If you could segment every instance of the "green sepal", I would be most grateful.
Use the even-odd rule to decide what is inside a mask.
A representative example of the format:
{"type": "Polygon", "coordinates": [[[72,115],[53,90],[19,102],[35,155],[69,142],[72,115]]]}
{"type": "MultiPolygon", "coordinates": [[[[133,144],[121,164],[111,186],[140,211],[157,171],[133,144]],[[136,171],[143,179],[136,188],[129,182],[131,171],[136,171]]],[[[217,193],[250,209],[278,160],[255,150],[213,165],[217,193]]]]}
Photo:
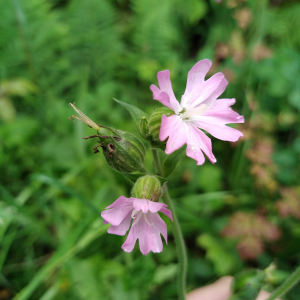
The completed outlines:
{"type": "Polygon", "coordinates": [[[145,176],[146,175],[148,174],[146,173],[133,172],[129,173],[123,172],[121,173],[131,181],[134,183],[141,177],[145,176]]]}
{"type": "Polygon", "coordinates": [[[100,152],[96,148],[101,145],[103,152],[104,156],[108,164],[114,169],[119,172],[124,172],[129,173],[142,171],[144,168],[145,148],[144,145],[134,134],[127,132],[111,128],[100,128],[97,132],[99,135],[100,144],[94,148],[95,153],[100,152]]]}
{"type": "MultiPolygon", "coordinates": [[[[134,183],[141,177],[148,175],[150,174],[145,173],[135,172],[125,173],[127,172],[122,172],[122,174],[134,183]]],[[[167,179],[156,175],[152,175],[155,176],[160,182],[162,186],[166,181],[167,183],[167,179]]]]}
{"type": "Polygon", "coordinates": [[[182,156],[186,148],[182,147],[181,148],[175,151],[168,155],[167,155],[162,164],[162,176],[166,178],[171,175],[175,168],[178,162],[182,156]]]}
{"type": "Polygon", "coordinates": [[[144,139],[149,140],[149,121],[145,116],[141,118],[139,126],[139,132],[144,139]]]}
{"type": "Polygon", "coordinates": [[[161,124],[161,120],[163,115],[165,115],[168,117],[174,114],[174,111],[166,107],[162,107],[164,108],[159,108],[155,110],[152,114],[149,119],[149,134],[148,139],[150,142],[152,147],[157,148],[164,150],[166,146],[166,142],[164,140],[163,142],[159,140],[159,135],[161,124]]]}
{"type": "Polygon", "coordinates": [[[251,270],[243,271],[235,275],[231,286],[232,296],[230,299],[243,300],[255,300],[260,292],[261,288],[266,276],[264,272],[260,270],[253,269],[251,270]]]}
{"type": "Polygon", "coordinates": [[[147,139],[148,127],[147,129],[148,123],[149,115],[147,114],[143,111],[136,107],[132,105],[121,101],[114,98],[114,100],[128,110],[141,136],[145,139],[147,139]]]}

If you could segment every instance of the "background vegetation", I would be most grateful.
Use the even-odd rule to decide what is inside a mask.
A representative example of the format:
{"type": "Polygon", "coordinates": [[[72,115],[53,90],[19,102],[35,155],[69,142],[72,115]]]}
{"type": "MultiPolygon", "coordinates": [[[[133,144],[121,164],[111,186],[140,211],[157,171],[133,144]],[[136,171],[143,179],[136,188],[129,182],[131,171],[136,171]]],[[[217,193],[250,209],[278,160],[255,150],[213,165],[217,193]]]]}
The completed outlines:
{"type": "MultiPolygon", "coordinates": [[[[121,195],[130,196],[131,183],[109,168],[101,154],[93,154],[93,140],[85,141],[81,138],[94,133],[83,123],[67,120],[73,112],[67,102],[72,102],[99,124],[129,131],[136,132],[128,112],[114,102],[113,97],[135,105],[151,114],[160,104],[153,100],[149,85],[156,82],[156,72],[169,68],[175,93],[179,100],[185,88],[187,72],[199,59],[208,58],[214,62],[210,75],[222,70],[230,83],[223,97],[238,99],[234,109],[245,116],[246,123],[238,127],[244,132],[244,140],[233,144],[213,139],[213,150],[218,162],[212,166],[208,161],[202,166],[196,166],[195,161],[184,157],[169,180],[171,195],[174,199],[188,248],[189,259],[188,290],[210,283],[220,277],[253,267],[264,269],[274,261],[278,270],[269,276],[265,289],[273,290],[300,262],[300,163],[300,80],[300,2],[295,0],[223,0],[150,0],[127,1],[123,0],[0,0],[0,270],[0,299],[64,300],[176,299],[176,251],[171,233],[162,253],[142,256],[137,247],[132,253],[124,253],[120,248],[124,238],[106,234],[107,227],[99,216],[101,210],[121,195]]],[[[284,299],[298,300],[300,292],[299,284],[284,299]]],[[[151,155],[147,152],[146,165],[151,169],[151,155]]]]}

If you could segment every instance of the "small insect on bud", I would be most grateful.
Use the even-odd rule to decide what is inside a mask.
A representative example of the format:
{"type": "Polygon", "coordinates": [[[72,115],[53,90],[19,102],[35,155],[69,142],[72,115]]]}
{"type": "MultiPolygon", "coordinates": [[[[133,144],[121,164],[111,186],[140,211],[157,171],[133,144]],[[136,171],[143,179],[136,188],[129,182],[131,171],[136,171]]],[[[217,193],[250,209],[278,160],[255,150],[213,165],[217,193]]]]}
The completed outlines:
{"type": "Polygon", "coordinates": [[[108,164],[114,169],[121,172],[129,173],[135,171],[142,171],[144,167],[143,167],[145,155],[145,148],[142,142],[134,135],[128,132],[123,131],[98,125],[90,119],[84,114],[76,108],[74,104],[69,104],[80,116],[74,115],[68,118],[72,120],[75,118],[83,122],[97,131],[97,134],[82,139],[99,138],[100,143],[94,147],[94,153],[99,153],[98,147],[102,147],[105,158],[108,164]]]}
{"type": "Polygon", "coordinates": [[[168,117],[174,113],[175,112],[170,109],[165,107],[164,108],[160,108],[156,109],[150,117],[149,120],[149,134],[151,138],[151,142],[152,146],[158,146],[163,145],[166,143],[159,140],[159,135],[161,124],[162,116],[165,115],[168,117]]]}
{"type": "Polygon", "coordinates": [[[160,181],[154,176],[149,175],[145,175],[147,176],[140,177],[136,182],[132,190],[132,197],[142,199],[147,199],[151,201],[156,202],[159,200],[162,194],[162,190],[160,181]]]}

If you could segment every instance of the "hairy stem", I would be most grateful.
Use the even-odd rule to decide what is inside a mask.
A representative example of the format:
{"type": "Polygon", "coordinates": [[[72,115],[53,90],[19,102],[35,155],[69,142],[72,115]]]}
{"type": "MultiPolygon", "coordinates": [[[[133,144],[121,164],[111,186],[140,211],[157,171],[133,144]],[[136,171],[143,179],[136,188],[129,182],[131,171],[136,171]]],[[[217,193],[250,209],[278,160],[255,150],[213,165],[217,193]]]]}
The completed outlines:
{"type": "Polygon", "coordinates": [[[294,273],[290,275],[290,277],[286,279],[286,281],[273,292],[266,300],[274,300],[281,296],[282,296],[296,284],[300,279],[300,266],[299,266],[294,273]]]}
{"type": "MultiPolygon", "coordinates": [[[[186,286],[187,259],[186,249],[183,237],[177,217],[174,208],[173,204],[168,191],[167,186],[166,188],[163,197],[164,200],[172,214],[173,220],[172,226],[173,234],[175,239],[177,250],[179,267],[178,265],[178,285],[177,283],[178,290],[179,300],[185,300],[186,286]]],[[[161,176],[162,169],[160,160],[157,149],[151,149],[157,174],[161,176]]]]}

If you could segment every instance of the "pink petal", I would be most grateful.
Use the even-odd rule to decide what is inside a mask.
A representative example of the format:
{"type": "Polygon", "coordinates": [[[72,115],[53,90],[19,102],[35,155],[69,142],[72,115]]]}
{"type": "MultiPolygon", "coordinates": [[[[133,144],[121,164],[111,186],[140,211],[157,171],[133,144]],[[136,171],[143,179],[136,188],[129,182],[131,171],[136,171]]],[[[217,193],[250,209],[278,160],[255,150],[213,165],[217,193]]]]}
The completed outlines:
{"type": "Polygon", "coordinates": [[[120,196],[119,198],[110,205],[106,207],[106,209],[110,208],[114,208],[122,205],[128,202],[129,200],[129,199],[123,196],[120,196]]]}
{"type": "MultiPolygon", "coordinates": [[[[201,102],[201,104],[205,104],[209,107],[211,107],[216,100],[225,90],[228,84],[228,81],[224,78],[223,78],[218,86],[212,93],[205,101],[201,102]]],[[[222,73],[218,73],[214,75],[220,74],[224,75],[222,73]]]]}
{"type": "MultiPolygon", "coordinates": [[[[240,115],[234,111],[230,109],[221,111],[213,110],[208,110],[205,114],[198,118],[196,124],[203,122],[210,124],[211,124],[211,128],[215,124],[219,124],[240,123],[244,123],[244,117],[240,115]]],[[[203,128],[200,126],[199,126],[199,127],[203,128]]]]}
{"type": "Polygon", "coordinates": [[[131,252],[132,251],[134,247],[138,237],[135,231],[135,226],[132,226],[130,230],[128,235],[125,241],[121,247],[124,251],[129,252],[131,252]]]}
{"type": "Polygon", "coordinates": [[[170,210],[164,207],[160,209],[160,213],[161,212],[171,219],[173,222],[172,215],[172,214],[170,210]]]}
{"type": "Polygon", "coordinates": [[[115,226],[118,226],[123,220],[133,209],[132,201],[133,202],[132,198],[128,199],[122,196],[116,200],[112,205],[108,206],[109,209],[106,210],[102,212],[101,213],[102,218],[107,222],[115,226]]]}
{"type": "Polygon", "coordinates": [[[161,252],[163,247],[162,248],[162,243],[161,239],[160,234],[162,234],[166,243],[167,243],[167,228],[166,224],[160,216],[156,213],[149,213],[148,216],[149,221],[155,225],[153,225],[151,226],[153,230],[154,238],[154,245],[152,248],[152,251],[155,252],[161,252]],[[153,249],[160,249],[160,251],[154,251],[153,249]],[[161,248],[157,247],[158,245],[160,246],[161,244],[161,248]]]}
{"type": "Polygon", "coordinates": [[[186,142],[186,131],[187,127],[185,123],[183,122],[179,116],[175,115],[169,116],[171,117],[165,117],[167,116],[163,115],[161,124],[160,133],[159,137],[161,141],[165,140],[169,135],[169,138],[167,142],[166,147],[165,154],[169,154],[183,146],[186,142]]]}
{"type": "Polygon", "coordinates": [[[149,211],[153,213],[157,213],[159,211],[164,207],[167,207],[167,205],[163,203],[155,202],[146,199],[142,199],[136,198],[135,199],[133,202],[133,206],[136,211],[140,211],[140,209],[143,213],[147,213],[149,211]]]}
{"type": "Polygon", "coordinates": [[[205,59],[196,63],[188,73],[186,89],[184,94],[182,97],[182,103],[184,107],[186,103],[187,105],[191,99],[192,100],[193,97],[196,91],[198,91],[199,86],[201,86],[204,81],[204,79],[212,64],[210,60],[206,59],[205,59]]]}
{"type": "Polygon", "coordinates": [[[200,165],[204,163],[204,159],[203,154],[200,152],[203,151],[211,162],[211,163],[215,163],[216,162],[216,158],[214,156],[212,152],[212,147],[210,138],[209,138],[199,129],[195,127],[192,124],[188,126],[187,149],[186,154],[197,161],[197,165],[200,165]]]}
{"type": "Polygon", "coordinates": [[[167,99],[165,95],[160,93],[159,94],[159,90],[155,85],[151,85],[150,88],[153,93],[153,97],[154,99],[159,101],[166,106],[177,112],[180,106],[174,94],[171,83],[170,78],[170,74],[169,70],[164,70],[166,71],[161,71],[157,73],[157,77],[160,89],[160,92],[162,92],[168,95],[169,99],[167,99]]]}
{"type": "Polygon", "coordinates": [[[161,252],[163,248],[162,241],[160,235],[161,230],[163,231],[165,235],[167,230],[164,222],[157,213],[153,214],[149,212],[146,216],[148,223],[145,219],[145,215],[142,216],[139,221],[134,227],[133,229],[139,240],[139,245],[141,253],[144,255],[148,254],[150,251],[155,252],[161,252]],[[163,224],[160,223],[163,222],[165,226],[165,230],[161,229],[162,226],[163,229],[163,224]],[[156,224],[157,221],[160,224],[156,224]],[[152,215],[156,215],[155,217],[152,215]]]}
{"type": "Polygon", "coordinates": [[[219,110],[217,111],[231,109],[230,105],[231,107],[236,102],[234,98],[232,99],[219,99],[215,101],[210,109],[213,110],[219,110]]]}
{"type": "Polygon", "coordinates": [[[206,128],[204,128],[206,131],[216,138],[217,138],[224,141],[229,141],[234,142],[238,140],[242,135],[243,137],[243,133],[238,130],[224,125],[214,124],[215,125],[208,124],[206,128]]]}
{"type": "Polygon", "coordinates": [[[191,99],[188,104],[188,107],[194,107],[198,106],[203,103],[209,105],[205,102],[211,102],[217,98],[220,94],[220,89],[224,91],[226,87],[224,89],[224,75],[221,73],[216,73],[202,84],[197,87],[195,87],[195,90],[191,99]],[[218,87],[221,86],[220,88],[218,87]]]}
{"type": "Polygon", "coordinates": [[[123,250],[129,252],[133,250],[136,240],[139,239],[139,245],[141,253],[144,255],[148,254],[150,251],[155,252],[161,252],[163,248],[162,241],[160,235],[161,233],[167,242],[167,230],[165,222],[161,218],[157,213],[148,213],[142,215],[139,220],[135,225],[131,227],[129,234],[122,247],[123,250]]]}
{"type": "Polygon", "coordinates": [[[114,226],[112,225],[109,227],[107,232],[110,234],[120,235],[121,236],[125,235],[125,234],[128,230],[130,226],[131,220],[131,214],[129,213],[118,226],[114,226]]]}
{"type": "Polygon", "coordinates": [[[149,203],[150,201],[146,199],[142,199],[134,198],[135,200],[133,202],[133,206],[136,211],[140,211],[140,209],[143,213],[147,213],[149,209],[149,203]]]}
{"type": "Polygon", "coordinates": [[[191,158],[195,160],[196,160],[197,164],[197,165],[201,165],[205,162],[205,158],[204,155],[200,149],[193,149],[188,145],[186,149],[186,155],[191,158]]]}
{"type": "Polygon", "coordinates": [[[137,239],[139,239],[139,245],[141,253],[144,255],[148,254],[151,250],[154,242],[153,231],[151,228],[151,226],[146,223],[144,219],[144,216],[142,215],[137,223],[133,226],[131,228],[128,236],[121,248],[125,251],[130,252],[134,247],[134,245],[137,239]]]}
{"type": "Polygon", "coordinates": [[[153,213],[158,213],[156,212],[161,211],[162,207],[163,208],[168,206],[166,204],[157,202],[149,201],[149,211],[153,213]]]}
{"type": "Polygon", "coordinates": [[[173,108],[170,102],[170,98],[168,94],[164,92],[161,92],[159,88],[155,85],[153,83],[150,87],[151,92],[152,90],[153,95],[153,99],[156,100],[160,101],[163,105],[173,110],[173,108]]]}

